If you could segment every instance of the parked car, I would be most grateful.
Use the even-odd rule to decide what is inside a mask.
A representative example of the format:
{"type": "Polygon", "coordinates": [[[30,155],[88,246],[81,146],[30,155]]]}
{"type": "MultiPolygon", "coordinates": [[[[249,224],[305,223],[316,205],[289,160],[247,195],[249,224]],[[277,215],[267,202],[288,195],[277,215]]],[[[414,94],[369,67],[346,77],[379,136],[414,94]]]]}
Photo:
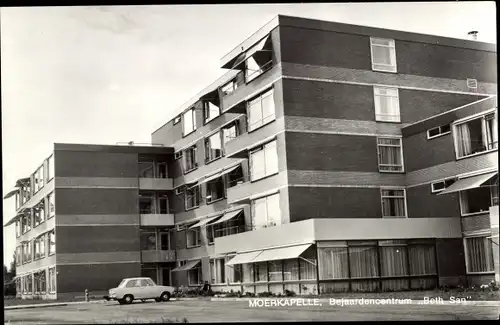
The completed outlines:
{"type": "Polygon", "coordinates": [[[130,304],[135,300],[139,300],[144,301],[148,299],[155,299],[156,302],[168,301],[172,295],[175,289],[174,287],[156,285],[154,281],[150,278],[144,277],[138,278],[127,278],[122,280],[118,287],[109,290],[109,295],[104,297],[106,300],[115,300],[122,304],[130,304]]]}

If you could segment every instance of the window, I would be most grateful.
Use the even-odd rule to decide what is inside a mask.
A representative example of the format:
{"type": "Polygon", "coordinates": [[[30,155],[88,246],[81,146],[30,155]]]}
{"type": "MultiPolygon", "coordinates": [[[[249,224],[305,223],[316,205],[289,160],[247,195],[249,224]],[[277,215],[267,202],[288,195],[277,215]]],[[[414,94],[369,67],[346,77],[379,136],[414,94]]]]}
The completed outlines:
{"type": "Polygon", "coordinates": [[[43,165],[37,170],[36,175],[35,184],[36,188],[36,192],[42,188],[43,188],[44,184],[44,167],[43,165]]]}
{"type": "Polygon", "coordinates": [[[46,274],[45,270],[37,272],[36,272],[32,275],[34,275],[34,289],[35,293],[40,294],[44,294],[46,291],[46,274]]]}
{"type": "Polygon", "coordinates": [[[465,157],[474,154],[491,150],[498,148],[498,130],[496,113],[493,113],[480,117],[455,125],[454,129],[455,145],[457,156],[457,158],[465,157]]]}
{"type": "Polygon", "coordinates": [[[195,110],[196,109],[192,108],[182,114],[183,118],[183,136],[186,136],[196,130],[196,115],[195,110]]]}
{"type": "Polygon", "coordinates": [[[49,236],[49,251],[48,249],[49,255],[55,254],[56,250],[56,249],[55,230],[51,230],[49,233],[48,238],[49,236]]]}
{"type": "Polygon", "coordinates": [[[466,256],[466,264],[468,273],[475,273],[494,272],[494,265],[493,252],[492,241],[486,237],[475,237],[465,238],[466,256]]]}
{"type": "MultiPolygon", "coordinates": [[[[144,159],[143,161],[139,161],[138,165],[139,169],[139,174],[138,172],[140,178],[154,178],[154,161],[151,159],[144,159]]],[[[142,160],[144,158],[138,158],[142,160]]]]}
{"type": "Polygon", "coordinates": [[[255,281],[256,282],[267,282],[268,280],[268,273],[267,262],[257,262],[259,263],[254,263],[255,281]]]}
{"type": "Polygon", "coordinates": [[[139,210],[140,214],[153,214],[155,213],[154,204],[154,194],[152,193],[142,193],[140,194],[139,195],[139,210]]]}
{"type": "Polygon", "coordinates": [[[277,144],[275,140],[266,144],[261,147],[250,152],[250,173],[251,181],[253,181],[278,173],[278,161],[277,144]]]}
{"type": "Polygon", "coordinates": [[[227,175],[227,179],[228,187],[232,187],[240,184],[243,183],[244,179],[243,170],[241,165],[239,165],[236,169],[226,174],[227,175]]]}
{"type": "Polygon", "coordinates": [[[230,94],[235,91],[238,87],[238,85],[235,79],[234,79],[228,83],[221,88],[221,93],[222,91],[223,96],[226,96],[230,94]]]}
{"type": "Polygon", "coordinates": [[[351,278],[355,279],[358,278],[373,278],[379,276],[378,261],[378,250],[375,244],[363,243],[358,244],[350,244],[349,251],[349,263],[351,278]]]}
{"type": "Polygon", "coordinates": [[[390,277],[405,276],[409,275],[408,264],[408,255],[407,246],[405,241],[391,240],[387,240],[383,241],[379,241],[380,262],[381,270],[381,276],[386,277],[390,277]]]}
{"type": "Polygon", "coordinates": [[[281,212],[279,204],[279,193],[277,193],[272,195],[257,199],[252,201],[251,208],[252,206],[252,225],[254,230],[256,229],[270,227],[282,224],[281,223],[281,212]]]}
{"type": "Polygon", "coordinates": [[[207,240],[209,244],[213,243],[215,238],[227,236],[239,233],[244,232],[245,228],[245,223],[244,218],[242,212],[240,215],[229,220],[228,221],[218,222],[215,219],[213,224],[208,224],[206,228],[207,234],[207,240]]]}
{"type": "Polygon", "coordinates": [[[177,116],[174,118],[173,123],[174,125],[178,124],[181,120],[181,116],[179,116],[181,115],[177,116]]]}
{"type": "Polygon", "coordinates": [[[396,72],[397,70],[395,44],[394,40],[390,39],[375,38],[371,38],[370,37],[372,66],[372,70],[378,71],[391,72],[396,72]]]}
{"type": "Polygon", "coordinates": [[[23,234],[30,231],[31,229],[31,216],[32,210],[30,209],[31,210],[27,210],[25,215],[21,218],[23,234]]]}
{"type": "Polygon", "coordinates": [[[462,216],[467,215],[485,213],[489,212],[490,207],[492,199],[491,190],[493,187],[489,183],[482,186],[464,191],[459,192],[461,212],[462,216]]]}
{"type": "Polygon", "coordinates": [[[450,133],[451,131],[450,125],[448,124],[440,126],[427,130],[427,138],[430,139],[436,138],[450,133]]]}
{"type": "Polygon", "coordinates": [[[406,208],[405,189],[381,189],[382,205],[382,216],[385,218],[406,218],[406,208]]]}
{"type": "Polygon", "coordinates": [[[202,276],[201,272],[202,272],[200,264],[197,265],[197,266],[193,268],[188,271],[188,284],[191,285],[199,285],[201,284],[202,276]]]}
{"type": "Polygon", "coordinates": [[[188,187],[185,191],[185,209],[188,210],[198,207],[200,204],[200,187],[201,186],[197,185],[196,186],[189,188],[188,187]]]}
{"type": "Polygon", "coordinates": [[[43,198],[33,209],[34,219],[33,224],[34,222],[34,227],[36,227],[45,221],[45,206],[43,198]]]}
{"type": "Polygon", "coordinates": [[[186,229],[186,238],[187,248],[196,247],[201,245],[200,227],[196,227],[191,229],[190,228],[186,229]]]}
{"type": "Polygon", "coordinates": [[[226,283],[225,272],[225,261],[224,257],[219,259],[211,259],[209,263],[210,267],[210,271],[211,281],[212,284],[219,284],[226,283]]]}
{"type": "Polygon", "coordinates": [[[268,264],[268,281],[283,281],[283,264],[281,260],[276,260],[274,261],[269,261],[268,264]]]}
{"type": "Polygon", "coordinates": [[[431,186],[431,191],[432,193],[436,193],[440,192],[451,185],[456,182],[456,178],[450,178],[448,179],[447,179],[432,183],[431,186]]]}
{"type": "Polygon", "coordinates": [[[27,241],[27,261],[30,262],[32,261],[33,255],[32,256],[33,252],[33,241],[29,241],[28,243],[27,241]]]}
{"type": "Polygon", "coordinates": [[[272,46],[271,38],[267,36],[254,46],[247,51],[247,53],[255,53],[246,59],[245,64],[245,79],[247,83],[253,80],[266,71],[272,68],[273,63],[272,54],[273,53],[272,46]]]}
{"type": "Polygon", "coordinates": [[[17,266],[21,265],[23,260],[23,247],[21,246],[17,246],[16,249],[16,258],[15,256],[16,266],[17,266]]]}
{"type": "Polygon", "coordinates": [[[163,250],[170,250],[170,232],[166,231],[162,232],[160,232],[160,249],[163,250]]]}
{"type": "Polygon", "coordinates": [[[389,122],[401,122],[400,115],[398,88],[379,87],[374,87],[374,95],[375,109],[376,121],[389,122]]]}
{"type": "Polygon", "coordinates": [[[334,279],[349,279],[348,260],[348,252],[347,245],[345,242],[337,244],[338,247],[322,247],[318,248],[319,270],[319,279],[323,280],[334,279]]]}
{"type": "Polygon", "coordinates": [[[31,294],[33,293],[33,278],[32,274],[30,274],[26,276],[26,293],[31,294]]]}
{"type": "Polygon", "coordinates": [[[45,257],[45,235],[41,235],[33,241],[34,245],[34,260],[37,260],[45,257]]]}
{"type": "Polygon", "coordinates": [[[221,134],[222,133],[218,132],[210,136],[205,139],[205,160],[207,163],[222,156],[222,147],[221,134]]]}
{"type": "Polygon", "coordinates": [[[186,173],[196,168],[197,167],[196,156],[196,145],[195,145],[184,150],[184,155],[183,153],[184,159],[184,172],[186,173]]]}
{"type": "Polygon", "coordinates": [[[180,194],[184,193],[184,186],[180,186],[176,188],[175,189],[175,194],[178,195],[182,195],[180,194]]]}
{"type": "Polygon", "coordinates": [[[289,259],[283,261],[283,276],[284,276],[283,280],[286,281],[294,281],[299,280],[299,263],[298,259],[289,259]]]}
{"type": "Polygon", "coordinates": [[[48,290],[51,294],[52,293],[56,292],[56,271],[55,267],[53,267],[48,269],[48,290]]]}
{"type": "Polygon", "coordinates": [[[251,131],[256,129],[270,122],[275,120],[275,115],[274,92],[272,88],[271,90],[267,91],[255,98],[251,100],[247,103],[248,117],[248,130],[251,131]]]}
{"type": "Polygon", "coordinates": [[[47,181],[50,181],[55,175],[55,174],[54,155],[52,155],[48,158],[47,163],[47,169],[48,173],[47,177],[47,181]]]}
{"type": "Polygon", "coordinates": [[[54,192],[53,192],[48,195],[48,201],[47,199],[48,205],[48,215],[47,219],[48,219],[55,216],[55,196],[54,192]]]}
{"type": "Polygon", "coordinates": [[[225,196],[225,189],[223,180],[222,176],[206,183],[207,194],[206,199],[206,204],[211,203],[219,200],[224,198],[225,196]]]}
{"type": "Polygon", "coordinates": [[[408,245],[409,269],[410,275],[433,275],[437,274],[435,252],[435,248],[433,243],[424,241],[420,242],[416,241],[417,242],[409,242],[408,245]]]}
{"type": "Polygon", "coordinates": [[[20,219],[16,219],[15,224],[16,238],[19,237],[20,237],[21,233],[21,219],[19,218],[20,219]]]}
{"type": "Polygon", "coordinates": [[[174,160],[175,158],[176,160],[182,158],[183,156],[183,152],[181,151],[177,151],[179,152],[175,152],[174,156],[174,160]]]}
{"type": "Polygon", "coordinates": [[[379,168],[379,172],[404,172],[403,157],[402,146],[402,142],[401,138],[384,138],[378,137],[377,141],[379,168]]]}
{"type": "Polygon", "coordinates": [[[157,243],[156,232],[152,231],[141,231],[140,237],[141,245],[141,250],[157,250],[157,243]]]}
{"type": "Polygon", "coordinates": [[[235,121],[222,128],[222,133],[223,141],[224,145],[230,141],[236,138],[239,134],[239,121],[235,121]]]}
{"type": "Polygon", "coordinates": [[[204,121],[207,123],[220,115],[220,108],[218,103],[216,102],[208,100],[203,102],[204,121]]]}
{"type": "Polygon", "coordinates": [[[491,206],[495,206],[499,205],[499,192],[498,175],[496,175],[491,182],[492,186],[491,184],[491,206]]]}
{"type": "Polygon", "coordinates": [[[158,178],[163,178],[161,179],[167,178],[168,174],[167,162],[158,162],[157,165],[157,173],[155,176],[158,178]]]}

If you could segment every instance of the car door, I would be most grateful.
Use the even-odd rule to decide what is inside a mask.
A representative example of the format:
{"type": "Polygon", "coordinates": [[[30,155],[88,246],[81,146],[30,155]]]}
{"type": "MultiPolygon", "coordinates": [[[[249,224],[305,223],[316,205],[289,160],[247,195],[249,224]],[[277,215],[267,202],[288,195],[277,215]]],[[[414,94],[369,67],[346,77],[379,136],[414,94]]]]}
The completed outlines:
{"type": "Polygon", "coordinates": [[[155,294],[155,286],[154,286],[145,279],[142,279],[140,280],[141,284],[141,292],[143,296],[142,298],[155,298],[159,296],[155,294]]]}
{"type": "Polygon", "coordinates": [[[126,287],[124,294],[129,294],[133,295],[135,299],[139,299],[141,295],[140,289],[140,285],[139,280],[133,279],[131,280],[129,280],[125,287],[126,287]]]}

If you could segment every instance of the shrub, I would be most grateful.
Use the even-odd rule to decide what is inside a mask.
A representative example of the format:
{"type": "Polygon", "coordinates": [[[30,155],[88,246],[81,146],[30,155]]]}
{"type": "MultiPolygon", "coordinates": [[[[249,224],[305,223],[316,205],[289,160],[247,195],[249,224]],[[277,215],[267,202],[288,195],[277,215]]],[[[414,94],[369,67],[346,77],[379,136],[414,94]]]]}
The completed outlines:
{"type": "Polygon", "coordinates": [[[285,290],[284,296],[285,295],[287,297],[292,297],[296,296],[296,293],[293,291],[289,290],[285,290]]]}
{"type": "Polygon", "coordinates": [[[276,295],[274,293],[270,292],[266,292],[268,291],[259,293],[258,294],[257,296],[260,297],[275,297],[276,295]]]}
{"type": "Polygon", "coordinates": [[[246,292],[244,295],[244,296],[249,297],[255,297],[255,293],[251,292],[246,292]]]}

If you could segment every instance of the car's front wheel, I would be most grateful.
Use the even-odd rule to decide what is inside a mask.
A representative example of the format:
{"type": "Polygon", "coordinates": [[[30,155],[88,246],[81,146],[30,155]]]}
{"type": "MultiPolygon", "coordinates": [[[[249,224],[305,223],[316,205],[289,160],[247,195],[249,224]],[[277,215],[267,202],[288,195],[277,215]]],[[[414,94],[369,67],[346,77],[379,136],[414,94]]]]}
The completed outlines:
{"type": "Polygon", "coordinates": [[[127,304],[131,304],[133,302],[134,298],[132,295],[125,295],[123,298],[124,303],[127,304]]]}
{"type": "Polygon", "coordinates": [[[165,302],[170,300],[170,293],[168,292],[163,292],[160,297],[160,301],[161,301],[165,302]]]}

